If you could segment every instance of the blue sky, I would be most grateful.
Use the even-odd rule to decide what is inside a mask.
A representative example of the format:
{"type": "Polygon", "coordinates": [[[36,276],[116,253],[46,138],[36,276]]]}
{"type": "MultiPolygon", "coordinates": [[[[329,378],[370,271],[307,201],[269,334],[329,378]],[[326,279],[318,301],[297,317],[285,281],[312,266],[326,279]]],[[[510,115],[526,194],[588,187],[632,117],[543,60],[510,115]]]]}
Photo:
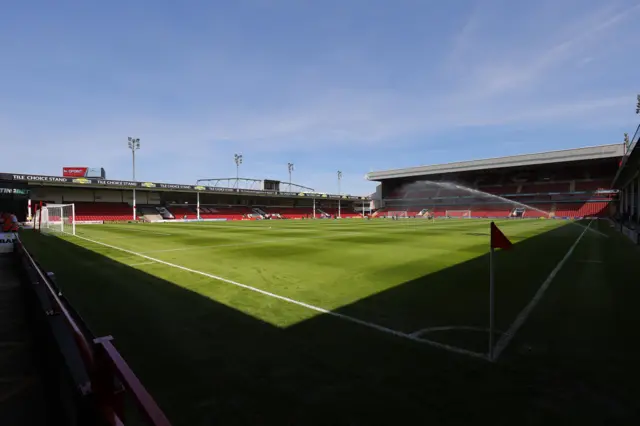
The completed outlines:
{"type": "Polygon", "coordinates": [[[60,175],[62,166],[103,166],[111,179],[131,179],[131,154],[126,147],[127,135],[141,138],[142,147],[137,156],[137,179],[189,184],[200,178],[235,176],[234,153],[243,153],[242,177],[287,179],[287,162],[296,163],[293,181],[326,192],[337,192],[336,170],[343,171],[343,193],[366,194],[376,187],[363,179],[368,171],[619,142],[624,131],[632,132],[638,120],[634,113],[640,62],[640,1],[612,0],[473,1],[383,0],[216,0],[162,2],[146,0],[77,1],[32,1],[5,3],[0,18],[0,146],[13,146],[19,154],[4,157],[2,171],[60,175]]]}

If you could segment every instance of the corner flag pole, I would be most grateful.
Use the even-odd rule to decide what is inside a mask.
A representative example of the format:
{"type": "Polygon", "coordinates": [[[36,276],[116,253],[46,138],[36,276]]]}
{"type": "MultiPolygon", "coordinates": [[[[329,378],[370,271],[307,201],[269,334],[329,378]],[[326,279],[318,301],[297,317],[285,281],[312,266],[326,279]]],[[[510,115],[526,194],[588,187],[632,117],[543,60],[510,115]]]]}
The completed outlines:
{"type": "Polygon", "coordinates": [[[495,323],[495,278],[494,255],[496,247],[506,250],[512,248],[512,243],[492,221],[490,227],[490,277],[489,300],[489,348],[488,355],[490,360],[494,361],[494,345],[495,323]]]}
{"type": "Polygon", "coordinates": [[[490,249],[490,276],[489,299],[489,349],[488,353],[490,361],[493,361],[494,341],[495,319],[495,285],[494,262],[494,254],[495,250],[493,246],[490,249]]]}

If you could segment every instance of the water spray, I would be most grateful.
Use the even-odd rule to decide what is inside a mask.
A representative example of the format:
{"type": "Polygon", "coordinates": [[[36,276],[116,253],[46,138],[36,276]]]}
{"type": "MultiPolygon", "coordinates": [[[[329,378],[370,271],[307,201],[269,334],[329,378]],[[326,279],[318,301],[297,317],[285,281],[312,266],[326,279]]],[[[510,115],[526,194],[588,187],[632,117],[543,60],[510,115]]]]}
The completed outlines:
{"type": "MultiPolygon", "coordinates": [[[[536,211],[546,218],[552,218],[551,213],[536,207],[500,196],[495,194],[491,194],[477,189],[468,187],[455,182],[443,181],[431,181],[425,180],[405,185],[402,189],[409,191],[413,190],[436,189],[443,189],[453,191],[460,191],[469,195],[481,199],[497,201],[514,207],[518,207],[536,211]]],[[[417,201],[413,203],[409,203],[408,207],[413,207],[420,206],[425,204],[424,200],[417,201]]],[[[607,237],[607,235],[589,227],[589,231],[607,237]]],[[[470,199],[468,204],[471,208],[474,203],[470,199]]],[[[569,221],[569,224],[581,226],[580,224],[569,221]]],[[[466,204],[457,202],[451,205],[464,205],[466,204]]],[[[464,200],[457,197],[456,201],[464,200]]],[[[431,202],[435,208],[436,203],[431,202]]]]}
{"type": "MultiPolygon", "coordinates": [[[[492,194],[476,189],[465,186],[457,183],[445,181],[440,182],[434,181],[429,181],[425,180],[406,185],[403,189],[408,190],[431,189],[442,189],[454,191],[459,191],[478,198],[482,198],[496,202],[503,203],[514,207],[519,207],[539,212],[544,216],[548,218],[551,217],[551,213],[530,205],[503,197],[498,195],[492,194]]],[[[473,205],[473,201],[469,200],[469,205],[473,205]]],[[[425,203],[417,202],[413,206],[425,203]]]]}

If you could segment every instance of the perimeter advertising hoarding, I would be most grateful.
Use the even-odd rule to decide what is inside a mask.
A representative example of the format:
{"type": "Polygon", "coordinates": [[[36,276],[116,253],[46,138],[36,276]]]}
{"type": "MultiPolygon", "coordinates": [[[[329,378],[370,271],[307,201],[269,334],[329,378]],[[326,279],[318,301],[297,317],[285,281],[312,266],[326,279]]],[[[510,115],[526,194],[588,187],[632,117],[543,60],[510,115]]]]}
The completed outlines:
{"type": "Polygon", "coordinates": [[[10,232],[8,233],[0,233],[0,253],[10,253],[14,251],[14,244],[17,238],[15,233],[10,232]]]}
{"type": "Polygon", "coordinates": [[[83,186],[90,185],[94,187],[117,188],[131,189],[135,188],[151,190],[168,190],[181,191],[179,190],[215,193],[236,193],[240,195],[246,195],[253,194],[263,196],[277,196],[302,197],[323,199],[364,200],[368,200],[368,197],[363,197],[343,195],[343,196],[321,193],[302,193],[270,191],[248,190],[233,188],[212,187],[197,185],[187,185],[149,182],[141,182],[110,180],[97,178],[75,177],[62,177],[52,176],[0,173],[0,181],[26,182],[30,184],[37,183],[50,184],[61,184],[75,186],[83,186]]]}
{"type": "Polygon", "coordinates": [[[83,177],[90,178],[101,178],[105,180],[106,176],[104,168],[90,167],[86,167],[63,167],[63,177],[72,177],[79,178],[83,177]]]}

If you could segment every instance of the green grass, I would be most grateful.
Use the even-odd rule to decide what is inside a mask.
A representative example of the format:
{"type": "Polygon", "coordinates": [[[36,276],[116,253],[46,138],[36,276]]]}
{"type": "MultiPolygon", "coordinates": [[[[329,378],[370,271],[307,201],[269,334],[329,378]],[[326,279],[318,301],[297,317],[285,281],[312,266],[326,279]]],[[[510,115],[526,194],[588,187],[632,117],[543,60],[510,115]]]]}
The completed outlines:
{"type": "MultiPolygon", "coordinates": [[[[97,335],[112,334],[117,346],[176,425],[247,424],[363,425],[420,423],[464,424],[481,420],[501,424],[547,424],[558,421],[588,424],[621,424],[638,415],[637,390],[629,375],[640,352],[633,340],[640,260],[639,251],[604,222],[593,221],[594,232],[588,231],[497,364],[457,354],[343,319],[349,317],[404,333],[432,327],[458,327],[430,333],[425,338],[475,352],[487,352],[488,284],[488,222],[476,220],[426,221],[345,220],[78,226],[78,236],[130,251],[123,251],[71,236],[47,237],[28,232],[22,237],[41,263],[56,274],[60,286],[97,335]],[[223,278],[342,315],[337,317],[199,274],[148,260],[133,253],[223,278]],[[465,330],[459,327],[476,327],[482,331],[465,330]]],[[[516,247],[496,254],[497,329],[506,330],[584,230],[585,225],[558,221],[522,220],[497,222],[516,247]]]]}

